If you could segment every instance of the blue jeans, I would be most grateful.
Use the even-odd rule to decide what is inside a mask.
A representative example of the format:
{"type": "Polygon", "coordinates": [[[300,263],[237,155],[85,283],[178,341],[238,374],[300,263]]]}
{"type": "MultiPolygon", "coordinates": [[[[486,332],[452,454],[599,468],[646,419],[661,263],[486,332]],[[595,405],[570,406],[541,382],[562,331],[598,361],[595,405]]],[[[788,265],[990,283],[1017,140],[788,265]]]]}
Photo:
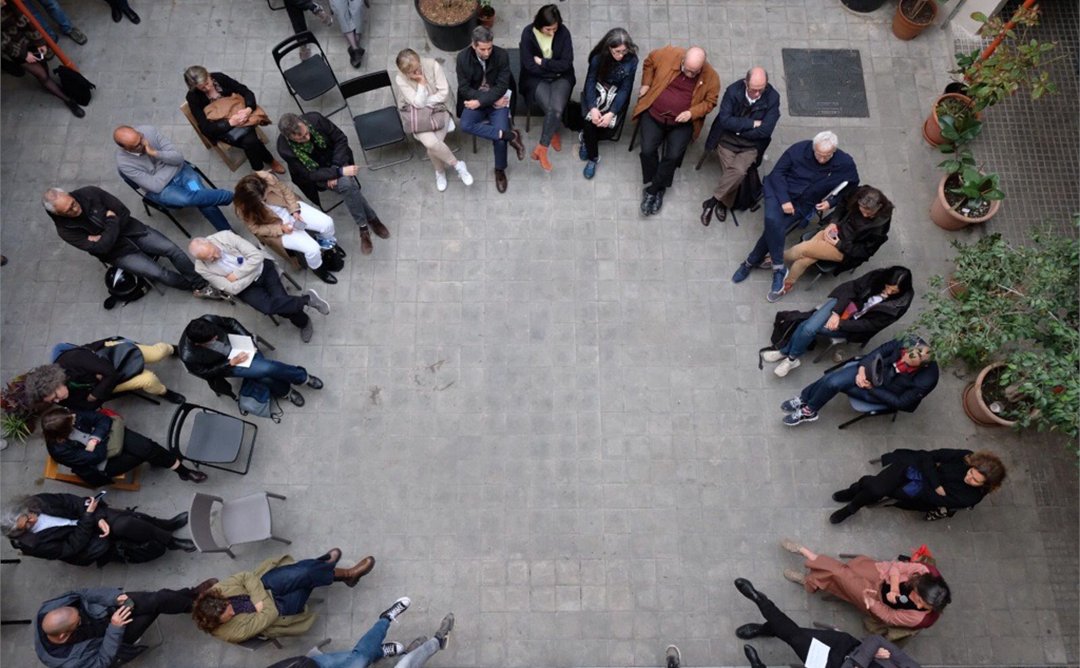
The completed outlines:
{"type": "Polygon", "coordinates": [[[359,640],[351,651],[334,652],[317,655],[313,659],[320,668],[364,668],[384,657],[381,646],[390,626],[390,619],[380,618],[359,640]]]}
{"type": "Polygon", "coordinates": [[[489,106],[476,109],[463,109],[460,119],[462,131],[493,141],[495,162],[494,169],[505,170],[507,166],[507,141],[510,137],[510,106],[499,109],[489,106]],[[501,131],[504,139],[499,139],[501,131]]]}
{"type": "Polygon", "coordinates": [[[817,412],[838,393],[843,393],[851,397],[874,403],[881,403],[880,399],[876,399],[865,390],[857,386],[855,380],[858,373],[859,362],[850,362],[841,368],[822,376],[819,380],[804,388],[800,394],[800,398],[810,409],[817,412]]]}
{"type": "Polygon", "coordinates": [[[250,378],[261,382],[269,387],[272,394],[278,397],[283,397],[289,394],[291,385],[298,385],[307,381],[308,373],[305,368],[265,358],[260,351],[256,353],[250,366],[245,368],[240,366],[231,367],[226,375],[231,377],[250,378]]]}
{"type": "Polygon", "coordinates": [[[58,0],[36,0],[36,2],[28,2],[24,3],[38,22],[55,42],[58,38],[58,35],[44,18],[36,5],[40,5],[49,15],[53,19],[64,35],[69,34],[74,26],[59,4],[58,0]]]}
{"type": "Polygon", "coordinates": [[[334,563],[312,559],[306,559],[295,563],[274,568],[261,577],[261,581],[264,587],[270,590],[280,615],[287,616],[302,613],[313,589],[317,587],[330,585],[333,581],[334,563]]]}
{"type": "Polygon", "coordinates": [[[217,206],[233,203],[233,193],[227,190],[209,189],[190,165],[186,164],[160,193],[146,193],[148,198],[163,205],[175,208],[197,207],[207,220],[219,231],[231,231],[231,225],[217,206]],[[198,190],[191,191],[186,184],[193,181],[200,185],[198,190]]]}
{"type": "Polygon", "coordinates": [[[790,225],[800,217],[797,207],[795,214],[789,215],[784,213],[781,207],[781,203],[774,197],[767,194],[764,199],[764,230],[747,258],[746,262],[752,266],[756,266],[764,260],[767,252],[771,257],[773,269],[782,269],[786,231],[790,225]]]}
{"type": "Polygon", "coordinates": [[[843,337],[838,331],[830,331],[825,329],[825,325],[831,316],[833,308],[838,304],[836,299],[830,298],[809,318],[798,325],[795,329],[791,338],[786,346],[782,347],[779,351],[786,354],[790,358],[798,358],[806,352],[818,334],[825,333],[831,336],[843,337]]]}

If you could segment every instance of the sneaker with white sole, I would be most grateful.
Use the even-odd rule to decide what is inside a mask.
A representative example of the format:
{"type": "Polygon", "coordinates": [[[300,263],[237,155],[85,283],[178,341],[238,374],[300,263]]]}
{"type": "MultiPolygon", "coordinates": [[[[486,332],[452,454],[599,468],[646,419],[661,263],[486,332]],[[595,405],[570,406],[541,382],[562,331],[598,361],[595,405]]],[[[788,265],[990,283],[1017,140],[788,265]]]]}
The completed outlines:
{"type": "Polygon", "coordinates": [[[385,642],[381,644],[383,656],[385,658],[393,657],[401,655],[405,653],[405,648],[403,644],[399,642],[385,642]]]}
{"type": "Polygon", "coordinates": [[[438,192],[443,192],[448,188],[448,183],[445,172],[435,171],[436,185],[438,192]]]}
{"type": "Polygon", "coordinates": [[[787,292],[787,287],[785,283],[789,270],[785,267],[773,270],[773,277],[770,291],[767,295],[767,301],[774,303],[783,297],[787,292]]]}
{"type": "Polygon", "coordinates": [[[803,406],[798,410],[794,411],[783,419],[784,424],[788,426],[796,426],[804,422],[810,422],[818,420],[818,413],[807,406],[803,406]]]}
{"type": "Polygon", "coordinates": [[[789,413],[800,409],[805,405],[800,396],[796,396],[783,402],[780,407],[782,412],[789,413]]]}
{"type": "Polygon", "coordinates": [[[323,315],[329,315],[330,311],[330,305],[326,300],[319,296],[315,290],[310,288],[306,291],[309,298],[308,304],[323,315]]]}
{"type": "Polygon", "coordinates": [[[454,626],[455,619],[453,613],[448,613],[443,619],[438,629],[435,633],[433,637],[439,641],[440,649],[445,650],[448,645],[449,636],[454,626]]]}
{"type": "Polygon", "coordinates": [[[459,160],[456,165],[455,168],[464,185],[470,186],[475,182],[468,170],[465,162],[459,160]]]}
{"type": "Polygon", "coordinates": [[[390,607],[380,614],[380,618],[384,618],[393,621],[400,615],[404,613],[411,604],[411,599],[408,597],[401,597],[394,602],[390,607]]]}
{"type": "Polygon", "coordinates": [[[665,656],[666,664],[666,668],[681,668],[681,653],[678,647],[674,645],[669,645],[666,649],[665,656]]]}
{"type": "Polygon", "coordinates": [[[761,353],[761,359],[765,362],[774,363],[786,358],[786,354],[778,350],[766,350],[761,353]]]}
{"type": "Polygon", "coordinates": [[[774,374],[779,377],[784,377],[792,370],[800,366],[802,362],[797,358],[793,359],[789,357],[785,357],[785,359],[780,362],[774,370],[774,374]]]}

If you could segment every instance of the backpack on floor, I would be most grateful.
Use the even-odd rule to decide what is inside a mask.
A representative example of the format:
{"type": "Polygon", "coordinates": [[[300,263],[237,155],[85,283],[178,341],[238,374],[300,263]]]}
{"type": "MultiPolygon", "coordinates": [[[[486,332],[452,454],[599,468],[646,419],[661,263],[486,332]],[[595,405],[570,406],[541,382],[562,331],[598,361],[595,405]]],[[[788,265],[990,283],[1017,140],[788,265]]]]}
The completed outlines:
{"type": "MultiPolygon", "coordinates": [[[[759,350],[758,368],[763,369],[761,353],[771,350],[778,350],[782,348],[790,341],[796,327],[815,313],[815,311],[807,311],[787,310],[777,312],[774,318],[773,329],[770,338],[771,345],[759,350]]],[[[816,341],[810,344],[809,349],[814,349],[816,341]]]]}
{"type": "Polygon", "coordinates": [[[110,296],[105,301],[103,305],[106,310],[112,309],[119,303],[125,305],[141,298],[151,290],[151,285],[145,278],[123,270],[115,266],[110,266],[105,273],[105,284],[110,296]]]}
{"type": "Polygon", "coordinates": [[[760,201],[763,196],[763,185],[758,172],[756,165],[752,165],[747,171],[745,177],[741,183],[735,199],[731,208],[737,211],[742,211],[746,210],[755,211],[760,207],[760,201]]]}
{"type": "Polygon", "coordinates": [[[244,416],[252,416],[271,419],[276,423],[280,423],[283,413],[277,399],[273,397],[268,386],[256,380],[246,377],[242,382],[237,401],[240,414],[244,416]]]}
{"type": "Polygon", "coordinates": [[[337,272],[343,270],[344,266],[344,261],[340,254],[333,249],[323,249],[322,254],[323,265],[329,272],[337,272]]]}
{"type": "Polygon", "coordinates": [[[168,548],[166,544],[156,541],[136,542],[126,541],[114,541],[113,548],[118,561],[129,564],[142,563],[154,560],[165,554],[168,548]]]}
{"type": "Polygon", "coordinates": [[[92,90],[97,87],[82,75],[78,72],[64,65],[60,65],[53,70],[59,81],[61,88],[66,96],[81,106],[85,106],[90,103],[92,96],[92,90]]]}

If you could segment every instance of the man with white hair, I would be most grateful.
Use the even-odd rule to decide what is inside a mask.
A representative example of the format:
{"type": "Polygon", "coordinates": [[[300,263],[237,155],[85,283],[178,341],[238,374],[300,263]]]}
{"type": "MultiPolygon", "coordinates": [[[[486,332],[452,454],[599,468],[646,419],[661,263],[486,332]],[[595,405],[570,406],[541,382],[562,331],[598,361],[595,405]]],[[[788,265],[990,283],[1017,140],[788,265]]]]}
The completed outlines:
{"type": "Polygon", "coordinates": [[[264,257],[259,249],[243,238],[230,231],[222,231],[207,237],[196,237],[189,243],[189,251],[195,259],[195,270],[215,288],[227,294],[235,296],[261,313],[286,317],[301,330],[301,338],[306,343],[311,340],[313,329],[310,318],[305,312],[306,307],[313,307],[325,316],[330,312],[330,305],[311,288],[300,296],[288,294],[283,286],[274,261],[264,257]]]}
{"type": "Polygon", "coordinates": [[[822,131],[811,140],[797,142],[786,150],[764,181],[764,230],[746,260],[739,266],[732,279],[736,284],[745,280],[753,268],[765,264],[773,270],[773,278],[767,298],[768,302],[777,302],[785,293],[784,282],[789,272],[782,262],[786,232],[791,225],[801,223],[804,227],[815,211],[821,215],[826,214],[842,196],[836,189],[846,182],[846,190],[858,187],[859,177],[856,166],[850,155],[838,149],[838,138],[832,131],[822,131]]]}

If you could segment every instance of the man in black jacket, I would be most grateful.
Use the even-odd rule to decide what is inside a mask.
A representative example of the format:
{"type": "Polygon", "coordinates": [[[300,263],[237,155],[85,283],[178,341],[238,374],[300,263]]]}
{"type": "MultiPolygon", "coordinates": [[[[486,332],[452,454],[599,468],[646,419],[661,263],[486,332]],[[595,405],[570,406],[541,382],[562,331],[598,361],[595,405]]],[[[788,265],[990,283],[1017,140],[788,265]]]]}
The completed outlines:
{"type": "Polygon", "coordinates": [[[373,249],[370,231],[385,240],[391,235],[361,192],[360,184],[355,179],[359,171],[345,135],[333,122],[317,112],[308,112],[299,116],[289,113],[283,114],[278,122],[280,134],[277,143],[278,152],[287,165],[292,180],[313,203],[319,204],[319,190],[332,190],[340,194],[359,228],[362,254],[369,255],[373,249]]]}
{"type": "Polygon", "coordinates": [[[869,403],[883,405],[890,409],[913,412],[924,397],[936,387],[939,375],[938,365],[931,360],[931,349],[927,343],[920,339],[913,341],[888,341],[855,363],[849,363],[822,376],[819,380],[804,388],[800,395],[783,402],[780,409],[789,414],[783,419],[786,425],[791,426],[818,420],[818,411],[838,393],[843,392],[849,396],[869,403]]]}
{"type": "Polygon", "coordinates": [[[505,49],[493,45],[493,34],[491,30],[478,25],[473,31],[470,46],[462,50],[456,57],[456,66],[458,87],[457,96],[457,113],[461,121],[462,131],[492,141],[494,150],[494,174],[497,191],[502,194],[506,191],[508,183],[505,171],[507,167],[507,144],[513,146],[519,161],[524,159],[525,152],[520,133],[511,127],[512,115],[512,89],[513,77],[510,66],[508,53],[505,49]]]}
{"type": "Polygon", "coordinates": [[[132,273],[178,289],[191,290],[196,297],[215,297],[215,292],[195,271],[192,260],[177,246],[161,233],[132,217],[129,210],[119,199],[99,187],[87,186],[68,193],[59,188],[51,188],[43,195],[43,204],[53,221],[58,234],[65,242],[98,258],[132,273]],[[177,270],[172,271],[155,262],[155,256],[165,256],[177,270]]]}
{"type": "Polygon", "coordinates": [[[718,222],[723,223],[750,166],[760,163],[780,116],[780,95],[769,82],[765,68],[755,67],[748,71],[744,80],[734,82],[726,90],[706,141],[706,151],[716,150],[721,163],[721,175],[712,197],[704,201],[701,222],[708,227],[714,214],[718,222]]]}

